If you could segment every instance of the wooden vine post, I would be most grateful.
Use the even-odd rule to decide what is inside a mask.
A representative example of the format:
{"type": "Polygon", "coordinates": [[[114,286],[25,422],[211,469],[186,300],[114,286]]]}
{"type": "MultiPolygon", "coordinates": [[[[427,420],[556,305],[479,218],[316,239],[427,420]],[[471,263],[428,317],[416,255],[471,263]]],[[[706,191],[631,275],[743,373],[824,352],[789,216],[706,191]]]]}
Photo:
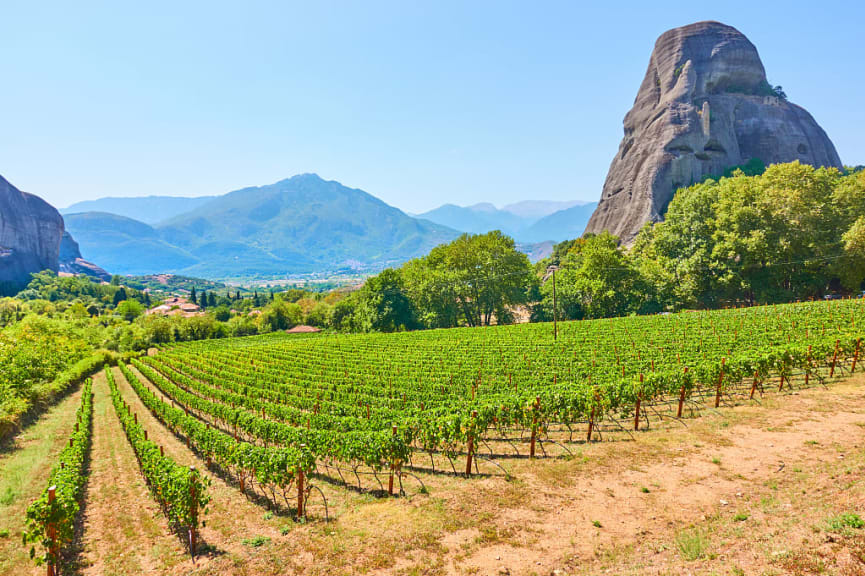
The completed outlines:
{"type": "MultiPolygon", "coordinates": [[[[752,386],[750,392],[750,399],[753,399],[757,387],[758,381],[758,371],[755,371],[754,373],[752,386]]],[[[806,379],[807,377],[807,372],[806,374],[806,379]]]]}
{"type": "Polygon", "coordinates": [[[861,338],[858,338],[856,344],[853,361],[851,368],[851,374],[856,371],[855,370],[858,359],[860,348],[861,342],[861,338]]]}
{"type": "MultiPolygon", "coordinates": [[[[635,406],[634,429],[635,431],[639,430],[640,413],[641,407],[642,397],[642,385],[641,387],[636,399],[635,406]]],[[[641,385],[644,380],[644,375],[640,372],[639,378],[641,385]]]]}
{"type": "MultiPolygon", "coordinates": [[[[677,414],[677,418],[681,418],[683,413],[683,408],[685,399],[686,389],[685,383],[681,386],[677,414]]],[[[684,374],[688,374],[688,368],[686,365],[684,368],[684,374]]]]}
{"type": "Polygon", "coordinates": [[[840,342],[839,340],[836,340],[834,352],[829,376],[831,379],[834,375],[836,364],[838,352],[838,349],[840,342]]]}
{"type": "MultiPolygon", "coordinates": [[[[395,462],[392,461],[390,465],[390,473],[388,487],[388,493],[391,497],[393,495],[394,483],[394,478],[395,462]]],[[[397,429],[396,424],[392,424],[392,435],[396,437],[397,429]]]]}
{"type": "Polygon", "coordinates": [[[719,375],[717,384],[715,402],[714,404],[715,408],[718,408],[720,404],[722,385],[724,375],[724,371],[725,363],[726,358],[721,358],[721,367],[719,375]]]}
{"type": "MultiPolygon", "coordinates": [[[[302,468],[299,468],[297,474],[297,489],[298,493],[297,498],[297,516],[300,520],[305,517],[304,504],[304,472],[302,468]]],[[[306,445],[301,443],[300,447],[302,451],[305,451],[306,445]]]]}
{"type": "MultiPolygon", "coordinates": [[[[56,576],[57,574],[56,567],[54,562],[58,555],[58,548],[56,540],[56,527],[53,522],[49,522],[47,526],[47,536],[51,543],[49,549],[49,557],[47,565],[47,576],[56,576]]],[[[56,496],[56,486],[51,486],[48,490],[48,498],[49,508],[53,508],[56,496]]]]}
{"type": "Polygon", "coordinates": [[[190,496],[190,525],[189,530],[190,552],[193,559],[195,558],[195,553],[197,546],[196,540],[197,534],[198,507],[197,504],[197,484],[196,471],[194,466],[190,466],[190,484],[189,488],[190,496]]]}
{"type": "Polygon", "coordinates": [[[530,451],[530,459],[535,457],[536,442],[537,432],[537,412],[539,408],[540,404],[540,398],[536,396],[533,413],[532,426],[531,432],[530,451]]]}
{"type": "MultiPolygon", "coordinates": [[[[472,464],[474,445],[474,438],[471,430],[468,435],[467,442],[467,449],[466,472],[467,477],[471,475],[472,464]]],[[[477,416],[477,411],[472,411],[471,414],[473,421],[477,416]]]]}
{"type": "Polygon", "coordinates": [[[807,369],[805,372],[805,386],[808,386],[811,367],[812,353],[812,346],[810,345],[808,346],[807,361],[807,369]]]}

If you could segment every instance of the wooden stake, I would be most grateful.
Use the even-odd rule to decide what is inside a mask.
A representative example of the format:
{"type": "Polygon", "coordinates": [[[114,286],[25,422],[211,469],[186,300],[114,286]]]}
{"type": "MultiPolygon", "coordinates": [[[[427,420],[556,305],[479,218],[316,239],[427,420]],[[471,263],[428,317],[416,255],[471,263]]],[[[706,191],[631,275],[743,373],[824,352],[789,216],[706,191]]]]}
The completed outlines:
{"type": "MultiPolygon", "coordinates": [[[[680,390],[680,395],[677,414],[677,418],[681,418],[682,416],[686,390],[685,385],[683,385],[680,390]]],[[[686,365],[684,368],[684,373],[687,374],[688,372],[688,368],[686,365]]]]}
{"type": "MultiPolygon", "coordinates": [[[[49,522],[47,526],[47,536],[51,543],[49,549],[49,555],[55,559],[57,555],[56,532],[56,527],[53,522],[49,522]]],[[[50,557],[47,566],[47,576],[57,576],[56,568],[51,558],[50,557]]],[[[56,486],[51,486],[48,490],[48,498],[49,506],[54,503],[56,496],[56,486]]]]}
{"type": "Polygon", "coordinates": [[[587,442],[591,442],[594,421],[595,415],[595,407],[593,404],[591,411],[590,420],[589,418],[587,437],[587,442]]]}
{"type": "MultiPolygon", "coordinates": [[[[297,504],[298,512],[297,514],[298,518],[304,518],[304,473],[302,469],[298,470],[297,477],[297,483],[298,495],[297,504]]],[[[302,450],[306,448],[305,444],[301,444],[300,447],[302,450]]]]}
{"type": "MultiPolygon", "coordinates": [[[[394,477],[394,473],[395,463],[391,461],[390,468],[390,473],[388,487],[388,494],[392,496],[393,495],[394,477]]],[[[397,427],[394,423],[392,426],[392,435],[396,436],[397,431],[397,427]]]]}
{"type": "Polygon", "coordinates": [[[835,368],[837,359],[839,343],[840,343],[839,340],[836,340],[834,352],[829,376],[831,379],[834,375],[835,368]]]}
{"type": "Polygon", "coordinates": [[[725,358],[722,358],[721,363],[721,368],[718,380],[716,392],[715,404],[715,408],[718,408],[720,404],[721,393],[722,387],[722,383],[724,374],[725,358]]]}
{"type": "Polygon", "coordinates": [[[758,381],[758,373],[756,370],[754,373],[752,386],[750,392],[750,399],[753,399],[757,387],[758,381]]]}
{"type": "Polygon", "coordinates": [[[193,558],[195,557],[195,553],[197,546],[196,542],[197,509],[196,482],[194,479],[195,471],[195,467],[190,465],[190,475],[194,477],[190,484],[191,505],[190,514],[192,520],[189,528],[190,534],[190,552],[193,558]]]}
{"type": "Polygon", "coordinates": [[[530,458],[534,458],[535,454],[536,441],[537,431],[537,409],[539,408],[540,398],[536,396],[535,409],[535,413],[533,416],[532,428],[531,432],[530,453],[530,458]]]}
{"type": "Polygon", "coordinates": [[[856,371],[855,370],[858,359],[861,342],[861,338],[858,338],[857,341],[855,350],[854,355],[854,357],[851,369],[851,374],[856,371]]]}
{"type": "MultiPolygon", "coordinates": [[[[471,475],[473,454],[474,448],[474,438],[472,434],[469,434],[467,441],[467,450],[466,473],[467,477],[471,475]]],[[[477,411],[472,411],[471,415],[473,419],[477,417],[477,411]]]]}

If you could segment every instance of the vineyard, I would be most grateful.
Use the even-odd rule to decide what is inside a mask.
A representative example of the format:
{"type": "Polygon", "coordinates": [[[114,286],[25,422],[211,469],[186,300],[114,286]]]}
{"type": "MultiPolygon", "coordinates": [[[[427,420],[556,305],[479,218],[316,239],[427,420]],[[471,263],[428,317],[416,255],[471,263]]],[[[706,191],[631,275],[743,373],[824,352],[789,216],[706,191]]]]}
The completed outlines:
{"type": "Polygon", "coordinates": [[[387,477],[387,493],[403,490],[403,480],[412,479],[423,489],[418,473],[509,474],[500,459],[566,454],[574,441],[598,441],[699,414],[703,410],[759,397],[766,391],[817,384],[856,367],[862,334],[863,300],[851,300],[565,323],[555,337],[547,324],[368,335],[328,335],[304,338],[281,335],[175,345],[133,364],[139,373],[195,422],[204,422],[210,436],[191,435],[198,451],[246,484],[255,483],[276,503],[277,493],[286,498],[299,471],[364,489],[385,491],[381,472],[387,477]]]}
{"type": "MultiPolygon", "coordinates": [[[[516,461],[570,456],[582,445],[637,438],[645,429],[687,427],[686,421],[721,407],[761,402],[765,395],[814,387],[857,370],[865,318],[865,300],[845,300],[564,323],[554,333],[549,324],[360,335],[271,335],[170,345],[153,354],[105,370],[103,378],[110,412],[119,422],[151,497],[187,552],[195,558],[206,516],[214,501],[212,479],[222,478],[222,500],[228,489],[281,515],[325,523],[329,520],[327,496],[344,491],[376,497],[427,494],[440,478],[480,477],[509,479],[516,461]],[[162,430],[203,463],[198,470],[175,447],[173,455],[162,449],[167,439],[162,430]]],[[[73,432],[42,495],[28,509],[25,539],[37,561],[62,565],[61,552],[74,538],[74,527],[83,506],[94,397],[89,379],[84,386],[73,432]]]]}

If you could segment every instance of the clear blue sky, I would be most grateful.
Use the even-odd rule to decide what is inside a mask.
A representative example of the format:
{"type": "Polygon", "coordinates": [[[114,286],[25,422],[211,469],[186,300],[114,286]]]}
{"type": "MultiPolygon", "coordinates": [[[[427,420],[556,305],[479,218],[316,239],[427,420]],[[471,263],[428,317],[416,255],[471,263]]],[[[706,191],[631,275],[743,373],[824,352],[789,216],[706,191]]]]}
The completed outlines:
{"type": "Polygon", "coordinates": [[[622,119],[633,102],[655,40],[665,29],[712,18],[737,27],[757,45],[772,84],[782,84],[792,101],[807,108],[831,136],[845,164],[865,163],[865,119],[862,33],[865,11],[861,2],[564,2],[404,1],[382,2],[45,2],[1,0],[0,11],[0,173],[20,188],[40,195],[59,207],[100,196],[220,194],[244,186],[266,184],[302,172],[313,172],[365,190],[407,211],[422,211],[446,202],[465,204],[489,200],[499,205],[523,199],[597,199],[622,133],[622,119]]]}

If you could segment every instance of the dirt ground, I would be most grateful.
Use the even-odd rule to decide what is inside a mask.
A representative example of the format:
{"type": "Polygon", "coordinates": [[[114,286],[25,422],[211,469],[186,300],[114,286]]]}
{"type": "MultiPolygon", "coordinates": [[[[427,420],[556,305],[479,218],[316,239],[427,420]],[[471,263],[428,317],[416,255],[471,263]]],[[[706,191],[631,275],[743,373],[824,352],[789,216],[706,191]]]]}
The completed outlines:
{"type": "MultiPolygon", "coordinates": [[[[324,522],[324,507],[313,501],[307,523],[297,523],[288,512],[271,511],[261,499],[209,471],[213,498],[202,535],[207,548],[194,563],[182,553],[179,539],[165,532],[164,521],[134,473],[135,463],[107,399],[96,407],[93,454],[106,463],[93,462],[81,572],[96,574],[403,574],[407,575],[720,574],[865,574],[865,374],[829,386],[766,396],[761,402],[704,412],[702,417],[635,434],[635,440],[573,444],[568,458],[509,459],[502,462],[513,478],[499,474],[468,479],[420,473],[428,490],[420,491],[414,479],[406,479],[407,498],[384,498],[315,480],[328,499],[330,522],[324,522]]],[[[176,461],[206,469],[206,464],[148,414],[119,372],[114,372],[121,390],[151,434],[176,461]]],[[[103,393],[103,381],[97,380],[96,395],[103,393]]]]}

